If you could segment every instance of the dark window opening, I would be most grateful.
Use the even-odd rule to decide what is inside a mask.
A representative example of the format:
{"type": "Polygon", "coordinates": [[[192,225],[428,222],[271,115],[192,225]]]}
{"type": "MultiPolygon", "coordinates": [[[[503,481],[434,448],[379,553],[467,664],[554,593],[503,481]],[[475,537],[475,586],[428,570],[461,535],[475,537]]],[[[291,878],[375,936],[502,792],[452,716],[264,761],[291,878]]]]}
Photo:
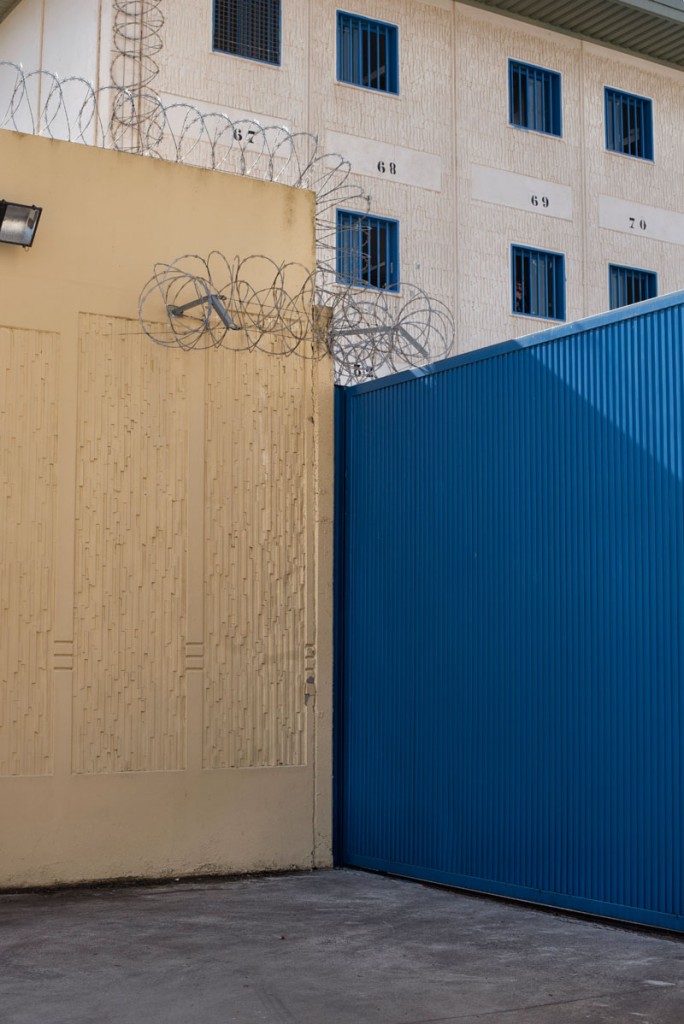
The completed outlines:
{"type": "Polygon", "coordinates": [[[565,320],[565,290],[564,259],[563,255],[517,246],[512,246],[512,307],[514,313],[551,320],[565,320]]]}
{"type": "Polygon", "coordinates": [[[337,279],[341,283],[397,292],[399,281],[398,242],[398,222],[389,219],[337,210],[337,279]]]}
{"type": "Polygon", "coordinates": [[[562,133],[561,94],[561,76],[556,72],[510,60],[509,65],[509,118],[511,125],[559,137],[562,133]]]}
{"type": "Polygon", "coordinates": [[[213,46],[216,51],[273,64],[280,64],[280,0],[214,0],[213,46]]]}
{"type": "Polygon", "coordinates": [[[398,90],[398,31],[396,26],[337,11],[337,77],[339,81],[379,91],[397,94],[398,90]]]}
{"type": "Polygon", "coordinates": [[[611,151],[642,159],[653,160],[653,152],[652,103],[649,99],[607,88],[605,92],[606,148],[611,151]]]}
{"type": "Polygon", "coordinates": [[[657,296],[657,276],[654,272],[610,264],[609,270],[610,278],[610,308],[614,309],[640,302],[657,296]]]}

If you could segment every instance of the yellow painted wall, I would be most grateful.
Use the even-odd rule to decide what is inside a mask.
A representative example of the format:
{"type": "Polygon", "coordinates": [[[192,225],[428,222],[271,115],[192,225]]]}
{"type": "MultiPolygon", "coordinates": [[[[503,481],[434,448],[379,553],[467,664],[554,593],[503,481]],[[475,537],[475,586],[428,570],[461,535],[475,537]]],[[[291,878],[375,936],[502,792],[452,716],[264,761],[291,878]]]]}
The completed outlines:
{"type": "Polygon", "coordinates": [[[157,347],[143,335],[137,319],[137,298],[156,261],[218,249],[228,256],[264,253],[275,260],[314,261],[314,196],[283,186],[0,131],[3,197],[45,207],[33,249],[0,246],[0,887],[131,876],[154,876],[319,866],[331,862],[332,374],[328,361],[224,351],[182,352],[157,347]]]}

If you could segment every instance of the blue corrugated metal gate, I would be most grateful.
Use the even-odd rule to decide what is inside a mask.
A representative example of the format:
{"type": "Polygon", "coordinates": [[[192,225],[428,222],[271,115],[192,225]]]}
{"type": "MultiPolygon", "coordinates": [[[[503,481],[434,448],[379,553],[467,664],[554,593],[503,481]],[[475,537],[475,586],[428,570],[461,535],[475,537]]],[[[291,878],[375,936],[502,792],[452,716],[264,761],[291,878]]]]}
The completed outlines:
{"type": "Polygon", "coordinates": [[[679,294],[436,365],[420,375],[406,374],[339,392],[337,603],[338,754],[338,855],[340,862],[638,922],[684,930],[683,884],[684,562],[684,296],[679,294]]]}

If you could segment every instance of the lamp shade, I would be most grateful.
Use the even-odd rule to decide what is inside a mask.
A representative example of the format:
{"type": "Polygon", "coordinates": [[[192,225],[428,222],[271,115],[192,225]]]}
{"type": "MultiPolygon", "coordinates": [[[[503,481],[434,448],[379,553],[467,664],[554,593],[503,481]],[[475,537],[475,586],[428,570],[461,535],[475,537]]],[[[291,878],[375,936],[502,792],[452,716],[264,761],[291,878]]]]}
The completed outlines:
{"type": "Polygon", "coordinates": [[[40,218],[42,212],[42,208],[0,200],[0,243],[19,245],[28,247],[32,245],[40,218]]]}

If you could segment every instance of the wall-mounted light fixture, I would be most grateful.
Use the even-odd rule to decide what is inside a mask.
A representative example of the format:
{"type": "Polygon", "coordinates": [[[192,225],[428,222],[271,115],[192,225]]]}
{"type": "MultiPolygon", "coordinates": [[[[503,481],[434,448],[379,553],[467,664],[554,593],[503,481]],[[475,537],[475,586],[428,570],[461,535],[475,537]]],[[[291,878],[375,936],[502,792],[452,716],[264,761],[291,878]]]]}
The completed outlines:
{"type": "Polygon", "coordinates": [[[33,243],[42,211],[42,208],[0,200],[0,243],[5,243],[30,247],[33,243]]]}

